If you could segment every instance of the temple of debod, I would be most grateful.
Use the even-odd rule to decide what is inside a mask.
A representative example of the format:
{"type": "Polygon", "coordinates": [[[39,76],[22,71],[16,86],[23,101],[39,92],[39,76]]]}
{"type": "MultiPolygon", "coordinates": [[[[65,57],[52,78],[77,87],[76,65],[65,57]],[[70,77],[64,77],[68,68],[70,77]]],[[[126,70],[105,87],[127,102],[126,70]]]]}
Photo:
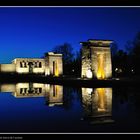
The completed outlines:
{"type": "MultiPolygon", "coordinates": [[[[110,44],[113,42],[109,40],[97,40],[90,39],[89,41],[79,43],[82,45],[81,72],[81,78],[85,78],[92,79],[96,78],[97,79],[107,79],[112,77],[112,70],[111,53],[110,44]]],[[[63,58],[62,54],[57,54],[52,52],[48,52],[46,57],[44,59],[36,58],[15,58],[12,62],[11,64],[0,64],[0,72],[3,73],[9,73],[28,74],[37,74],[52,75],[58,77],[62,75],[63,75],[63,58]]]]}
{"type": "Polygon", "coordinates": [[[111,55],[110,44],[113,42],[109,40],[89,40],[86,42],[81,42],[82,46],[82,59],[81,76],[83,78],[92,78],[103,79],[107,79],[112,77],[112,70],[111,55]]]}
{"type": "Polygon", "coordinates": [[[48,52],[46,57],[44,59],[36,58],[17,58],[12,61],[12,64],[1,64],[0,67],[0,72],[7,73],[11,73],[28,74],[33,74],[31,73],[37,74],[41,74],[50,75],[59,76],[63,74],[63,69],[62,54],[56,54],[52,52],[48,52]]]}

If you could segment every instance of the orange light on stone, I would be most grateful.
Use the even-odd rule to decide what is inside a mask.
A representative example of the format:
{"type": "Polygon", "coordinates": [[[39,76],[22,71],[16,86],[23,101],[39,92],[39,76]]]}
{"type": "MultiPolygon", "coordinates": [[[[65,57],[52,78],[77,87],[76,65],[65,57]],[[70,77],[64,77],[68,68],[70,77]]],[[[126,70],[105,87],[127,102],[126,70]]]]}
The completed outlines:
{"type": "Polygon", "coordinates": [[[59,76],[58,65],[58,61],[56,61],[55,64],[55,76],[59,76]]]}
{"type": "Polygon", "coordinates": [[[104,64],[104,55],[103,54],[99,54],[97,55],[98,59],[98,64],[97,77],[99,79],[104,79],[105,77],[104,64]]]}

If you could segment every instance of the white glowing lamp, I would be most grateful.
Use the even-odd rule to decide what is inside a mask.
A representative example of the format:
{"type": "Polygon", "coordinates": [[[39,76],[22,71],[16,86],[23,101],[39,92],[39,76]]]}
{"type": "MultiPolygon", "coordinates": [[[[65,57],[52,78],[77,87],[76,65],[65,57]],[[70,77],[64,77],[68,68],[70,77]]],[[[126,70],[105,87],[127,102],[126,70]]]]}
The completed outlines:
{"type": "Polygon", "coordinates": [[[91,70],[87,70],[86,75],[87,78],[92,78],[92,71],[91,70]]]}

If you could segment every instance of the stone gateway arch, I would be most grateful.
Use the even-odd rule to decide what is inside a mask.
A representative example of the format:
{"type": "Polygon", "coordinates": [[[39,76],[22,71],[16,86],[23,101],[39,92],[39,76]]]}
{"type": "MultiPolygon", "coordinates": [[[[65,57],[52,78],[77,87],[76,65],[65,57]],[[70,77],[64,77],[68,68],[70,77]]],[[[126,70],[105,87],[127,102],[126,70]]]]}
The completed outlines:
{"type": "Polygon", "coordinates": [[[107,79],[112,77],[112,70],[111,55],[110,44],[114,41],[106,40],[89,40],[87,42],[83,42],[79,43],[82,44],[82,60],[81,73],[81,77],[84,78],[92,78],[103,79],[107,79]]]}

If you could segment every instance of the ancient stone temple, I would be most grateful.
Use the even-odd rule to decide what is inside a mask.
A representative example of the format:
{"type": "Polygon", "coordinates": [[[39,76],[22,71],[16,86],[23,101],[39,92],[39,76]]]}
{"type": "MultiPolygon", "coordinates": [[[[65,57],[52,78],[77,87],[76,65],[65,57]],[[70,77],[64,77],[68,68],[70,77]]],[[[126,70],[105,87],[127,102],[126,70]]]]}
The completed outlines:
{"type": "Polygon", "coordinates": [[[46,67],[45,63],[45,59],[33,58],[17,58],[13,60],[12,63],[14,66],[15,64],[15,71],[18,73],[45,73],[45,69],[46,67]]]}
{"type": "Polygon", "coordinates": [[[48,75],[59,76],[63,74],[63,69],[62,54],[56,54],[52,52],[48,52],[50,53],[47,53],[47,55],[44,59],[38,58],[15,58],[12,62],[12,64],[0,64],[0,72],[5,73],[11,73],[28,74],[41,74],[48,75]]]}
{"type": "Polygon", "coordinates": [[[86,42],[81,42],[82,46],[82,64],[81,77],[84,78],[89,78],[106,79],[112,77],[112,70],[111,55],[110,44],[113,42],[109,40],[89,40],[86,42]]]}
{"type": "Polygon", "coordinates": [[[62,55],[63,54],[55,54],[51,52],[47,54],[46,59],[46,68],[45,75],[53,75],[58,76],[63,73],[63,69],[61,68],[63,68],[62,55]]]}

